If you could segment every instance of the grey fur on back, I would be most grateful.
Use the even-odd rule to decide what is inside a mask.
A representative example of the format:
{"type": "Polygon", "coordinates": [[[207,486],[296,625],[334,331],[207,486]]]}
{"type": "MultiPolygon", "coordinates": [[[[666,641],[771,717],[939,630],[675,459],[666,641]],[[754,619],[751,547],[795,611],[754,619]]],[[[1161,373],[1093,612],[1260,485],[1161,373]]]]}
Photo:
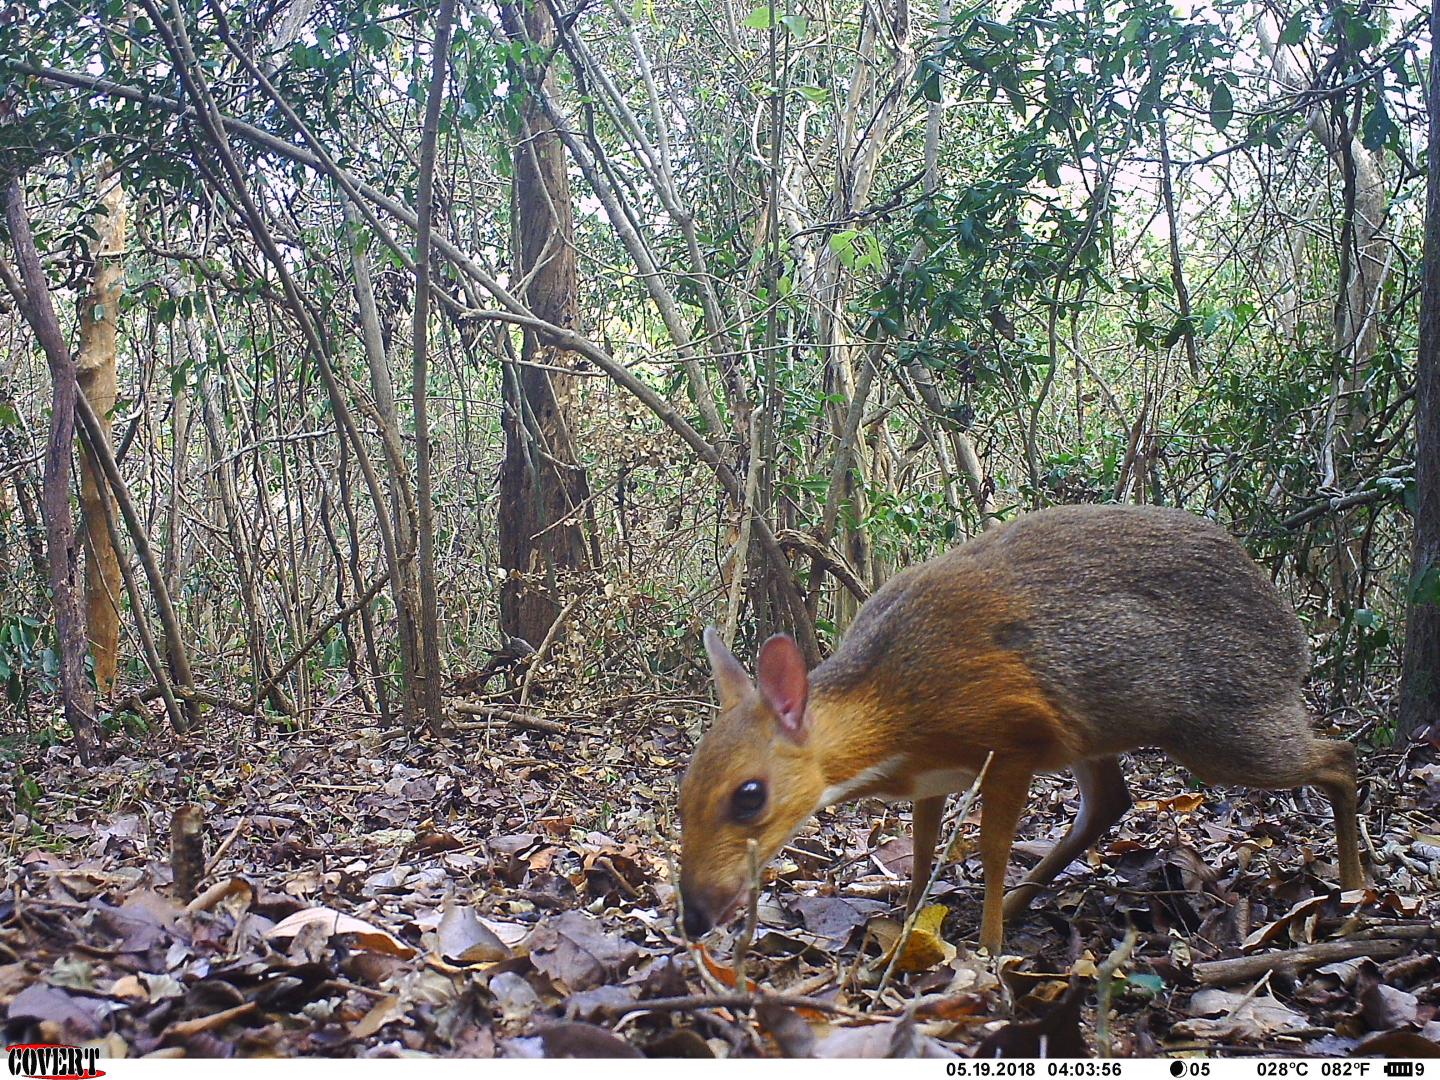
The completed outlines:
{"type": "Polygon", "coordinates": [[[1025,614],[991,632],[1000,646],[1018,651],[1057,706],[1092,729],[1101,752],[1155,744],[1192,758],[1247,742],[1266,743],[1304,727],[1300,688],[1310,665],[1306,635],[1292,608],[1238,543],[1216,524],[1179,509],[1129,506],[1067,506],[1030,513],[897,576],[867,603],[838,653],[816,676],[843,685],[875,665],[904,669],[912,664],[905,628],[918,622],[943,635],[972,634],[981,628],[957,607],[976,606],[997,589],[1025,614]]]}
{"type": "Polygon", "coordinates": [[[1158,742],[1170,742],[1180,724],[1187,744],[1204,729],[1252,719],[1294,704],[1309,667],[1309,650],[1303,627],[1285,599],[1232,536],[1214,524],[1185,511],[1152,507],[1076,507],[1031,514],[956,552],[982,562],[996,560],[1029,602],[1031,639],[1019,648],[1053,696],[1104,730],[1108,719],[1131,728],[1152,725],[1158,742]]]}

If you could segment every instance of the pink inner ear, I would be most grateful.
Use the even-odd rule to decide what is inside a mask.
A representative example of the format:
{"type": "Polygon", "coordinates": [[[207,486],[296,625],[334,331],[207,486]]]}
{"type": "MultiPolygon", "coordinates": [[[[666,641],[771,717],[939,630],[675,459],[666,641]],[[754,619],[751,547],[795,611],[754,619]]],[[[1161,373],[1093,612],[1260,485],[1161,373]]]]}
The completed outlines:
{"type": "Polygon", "coordinates": [[[783,726],[792,737],[804,736],[806,730],[805,717],[809,685],[807,664],[796,643],[787,635],[774,635],[765,642],[760,651],[757,668],[757,685],[764,698],[776,712],[783,726]]]}

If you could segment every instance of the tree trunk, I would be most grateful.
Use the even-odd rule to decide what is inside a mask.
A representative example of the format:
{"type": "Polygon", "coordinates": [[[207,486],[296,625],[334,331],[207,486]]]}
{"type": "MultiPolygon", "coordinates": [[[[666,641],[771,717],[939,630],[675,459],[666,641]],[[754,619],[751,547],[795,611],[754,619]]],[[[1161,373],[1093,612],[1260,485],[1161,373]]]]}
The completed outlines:
{"type": "MultiPolygon", "coordinates": [[[[1414,737],[1426,730],[1440,735],[1440,172],[1434,165],[1440,161],[1440,55],[1431,44],[1429,86],[1429,158],[1431,169],[1428,177],[1416,389],[1416,480],[1418,501],[1413,552],[1412,597],[1408,615],[1404,667],[1401,689],[1399,724],[1401,734],[1414,737]]],[[[1431,42],[1440,41],[1440,0],[1431,0],[1431,42]]]]}
{"type": "MultiPolygon", "coordinates": [[[[82,300],[79,315],[79,345],[76,364],[79,387],[100,422],[106,444],[111,443],[111,413],[117,398],[117,314],[123,286],[123,258],[126,240],[125,193],[117,175],[107,169],[101,178],[90,288],[82,300]]],[[[117,672],[120,629],[118,602],[123,585],[117,555],[111,544],[107,522],[110,512],[108,491],[92,453],[82,445],[80,464],[82,524],[87,554],[85,569],[86,624],[92,651],[96,687],[103,696],[111,693],[117,672]]]]}
{"type": "MultiPolygon", "coordinates": [[[[519,364],[509,363],[505,367],[504,412],[505,453],[500,475],[499,548],[501,565],[509,571],[501,593],[501,628],[507,634],[536,644],[545,638],[563,603],[556,571],[583,569],[590,563],[579,513],[589,498],[588,476],[577,460],[570,430],[574,379],[556,370],[568,367],[568,354],[526,329],[519,364]]],[[[538,318],[569,329],[580,330],[571,195],[564,146],[547,119],[538,96],[546,86],[547,72],[532,59],[536,53],[547,56],[554,32],[545,5],[534,4],[521,13],[509,6],[503,12],[509,36],[538,47],[515,67],[514,74],[529,90],[520,105],[520,129],[515,143],[512,193],[516,278],[524,283],[521,295],[538,318]]]]}
{"type": "MultiPolygon", "coordinates": [[[[428,330],[430,285],[430,253],[432,244],[433,182],[439,119],[448,72],[448,50],[455,6],[454,0],[441,0],[437,16],[432,65],[420,142],[417,208],[412,394],[416,443],[417,550],[420,601],[419,648],[424,661],[415,677],[422,682],[419,699],[423,704],[427,727],[437,737],[442,731],[443,720],[441,694],[440,628],[435,569],[433,502],[431,492],[431,453],[428,422],[428,330]]],[[[374,492],[376,512],[383,515],[384,507],[377,488],[374,492]]],[[[363,447],[357,439],[356,449],[363,454],[363,447]]]]}
{"type": "Polygon", "coordinates": [[[22,180],[15,176],[5,191],[5,210],[21,281],[9,282],[24,315],[44,350],[52,381],[52,413],[44,469],[42,512],[45,522],[64,711],[82,761],[88,761],[97,733],[94,723],[94,696],[84,671],[85,627],[75,582],[76,533],[70,505],[69,478],[78,392],[75,361],[65,346],[24,206],[22,180]]]}
{"type": "MultiPolygon", "coordinates": [[[[417,628],[421,611],[420,590],[414,558],[416,510],[402,443],[400,419],[378,306],[358,230],[351,235],[351,254],[358,310],[374,402],[375,419],[382,439],[394,540],[384,551],[391,578],[391,591],[395,602],[399,650],[403,672],[402,721],[412,728],[425,713],[423,659],[417,628]]],[[[353,204],[346,203],[346,219],[352,230],[358,229],[362,219],[353,204]]]]}

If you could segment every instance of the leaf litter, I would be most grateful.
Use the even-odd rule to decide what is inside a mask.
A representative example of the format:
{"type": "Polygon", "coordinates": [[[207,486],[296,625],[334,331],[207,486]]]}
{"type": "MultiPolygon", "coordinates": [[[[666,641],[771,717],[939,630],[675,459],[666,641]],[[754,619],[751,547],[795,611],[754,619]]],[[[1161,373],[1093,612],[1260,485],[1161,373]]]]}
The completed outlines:
{"type": "MultiPolygon", "coordinates": [[[[820,812],[763,873],[742,976],[729,937],[689,950],[675,925],[676,784],[690,747],[673,703],[630,698],[600,725],[574,713],[561,734],[506,725],[438,740],[356,727],[353,715],[316,716],[311,731],[260,733],[236,716],[182,740],[155,738],[87,769],[61,746],[23,762],[27,785],[6,784],[11,823],[0,891],[0,996],[8,1040],[96,1043],[106,1056],[887,1057],[1134,1055],[1170,1052],[1340,1054],[1439,1052],[1440,769],[1429,746],[1370,760],[1372,888],[1343,894],[1335,885],[1333,830],[1324,803],[1305,792],[1194,791],[1163,757],[1128,758],[1136,808],[1007,927],[1007,957],[974,953],[981,889],[974,813],[964,824],[957,854],[902,944],[903,904],[912,857],[906,808],[867,803],[820,812]],[[193,901],[181,902],[169,846],[175,810],[193,804],[203,816],[206,863],[193,901]]],[[[1016,843],[1012,881],[1065,834],[1077,806],[1072,783],[1041,778],[1016,843]]]]}

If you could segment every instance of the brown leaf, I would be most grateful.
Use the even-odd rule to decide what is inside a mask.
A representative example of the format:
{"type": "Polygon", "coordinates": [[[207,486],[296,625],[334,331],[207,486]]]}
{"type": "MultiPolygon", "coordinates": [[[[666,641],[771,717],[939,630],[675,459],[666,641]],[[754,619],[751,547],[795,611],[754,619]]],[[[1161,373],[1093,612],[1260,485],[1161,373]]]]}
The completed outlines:
{"type": "Polygon", "coordinates": [[[789,906],[800,915],[804,929],[820,937],[822,946],[836,952],[846,946],[854,930],[864,925],[872,914],[885,909],[886,905],[877,901],[852,899],[830,896],[807,896],[796,897],[789,906]]]}
{"type": "Polygon", "coordinates": [[[762,1025],[775,1041],[782,1055],[787,1058],[808,1058],[813,1055],[816,1039],[813,1029],[795,1010],[770,1002],[761,1002],[756,1009],[756,1013],[762,1025]]]}
{"type": "Polygon", "coordinates": [[[644,1056],[627,1042],[608,1031],[594,1025],[576,1022],[564,1022],[551,1025],[539,1031],[546,1058],[638,1058],[644,1056]]]}
{"type": "Polygon", "coordinates": [[[516,856],[534,846],[541,838],[538,834],[529,833],[490,838],[485,844],[494,854],[501,855],[516,856]]]}
{"type": "Polygon", "coordinates": [[[436,932],[436,939],[441,955],[463,964],[494,963],[512,956],[510,948],[491,930],[479,920],[473,908],[447,900],[444,905],[444,912],[436,932]]]}
{"type": "Polygon", "coordinates": [[[83,1041],[97,1036],[100,1029],[92,999],[72,994],[37,981],[18,994],[10,1004],[8,1014],[10,1022],[28,1020],[53,1024],[74,1041],[83,1041]]]}
{"type": "Polygon", "coordinates": [[[1415,1032],[1406,1030],[1384,1032],[1373,1036],[1360,1043],[1355,1049],[1355,1054],[1367,1054],[1390,1058],[1440,1058],[1440,1043],[1427,1038],[1415,1032]]]}
{"type": "Polygon", "coordinates": [[[871,1025],[835,1028],[814,1046],[814,1056],[818,1058],[951,1058],[957,1056],[934,1039],[919,1033],[912,1015],[907,1015],[895,1020],[871,1025]]]}
{"type": "Polygon", "coordinates": [[[522,1022],[543,1005],[541,999],[526,979],[513,972],[500,972],[489,979],[488,988],[502,1014],[503,1019],[511,1023],[522,1022]]]}
{"type": "Polygon", "coordinates": [[[578,911],[566,911],[540,925],[531,936],[530,955],[535,968],[573,992],[588,989],[625,974],[640,959],[641,953],[633,944],[607,932],[600,921],[578,911]]]}
{"type": "Polygon", "coordinates": [[[715,979],[728,988],[733,988],[736,983],[736,975],[733,967],[721,964],[711,956],[707,947],[702,943],[693,943],[692,951],[697,959],[715,979]]]}
{"type": "Polygon", "coordinates": [[[1190,1013],[1198,1019],[1181,1020],[1171,1027],[1171,1036],[1204,1039],[1260,1040],[1281,1032],[1304,1030],[1311,1026],[1308,1018],[1283,1004],[1269,994],[1253,996],[1247,999],[1247,995],[1216,989],[1205,989],[1191,996],[1190,1013]]]}
{"type": "Polygon", "coordinates": [[[1392,986],[1385,982],[1383,973],[1373,960],[1365,960],[1359,968],[1354,986],[1355,997],[1366,1025],[1375,1032],[1415,1026],[1419,1020],[1417,996],[1392,986]]]}
{"type": "Polygon", "coordinates": [[[385,997],[379,1001],[359,1020],[350,1026],[349,1033],[352,1038],[359,1039],[369,1038],[378,1032],[387,1024],[402,1018],[406,1011],[399,996],[393,994],[385,997]]]}
{"type": "Polygon", "coordinates": [[[1080,1025],[1081,1009],[1093,981],[1084,977],[1075,977],[1069,988],[1050,1011],[1036,1020],[1010,1023],[987,1036],[972,1054],[973,1058],[1082,1058],[1090,1056],[1080,1025]]]}
{"type": "Polygon", "coordinates": [[[655,1058],[694,1059],[713,1059],[715,1055],[709,1044],[692,1028],[680,1028],[647,1045],[647,1056],[655,1058]]]}
{"type": "Polygon", "coordinates": [[[192,913],[211,910],[225,900],[227,908],[245,910],[253,904],[256,892],[249,881],[239,876],[221,880],[210,886],[187,904],[185,911],[192,913]]]}
{"type": "Polygon", "coordinates": [[[463,842],[449,832],[437,830],[429,830],[419,833],[413,845],[414,849],[430,853],[441,853],[456,850],[464,847],[463,842]]]}

